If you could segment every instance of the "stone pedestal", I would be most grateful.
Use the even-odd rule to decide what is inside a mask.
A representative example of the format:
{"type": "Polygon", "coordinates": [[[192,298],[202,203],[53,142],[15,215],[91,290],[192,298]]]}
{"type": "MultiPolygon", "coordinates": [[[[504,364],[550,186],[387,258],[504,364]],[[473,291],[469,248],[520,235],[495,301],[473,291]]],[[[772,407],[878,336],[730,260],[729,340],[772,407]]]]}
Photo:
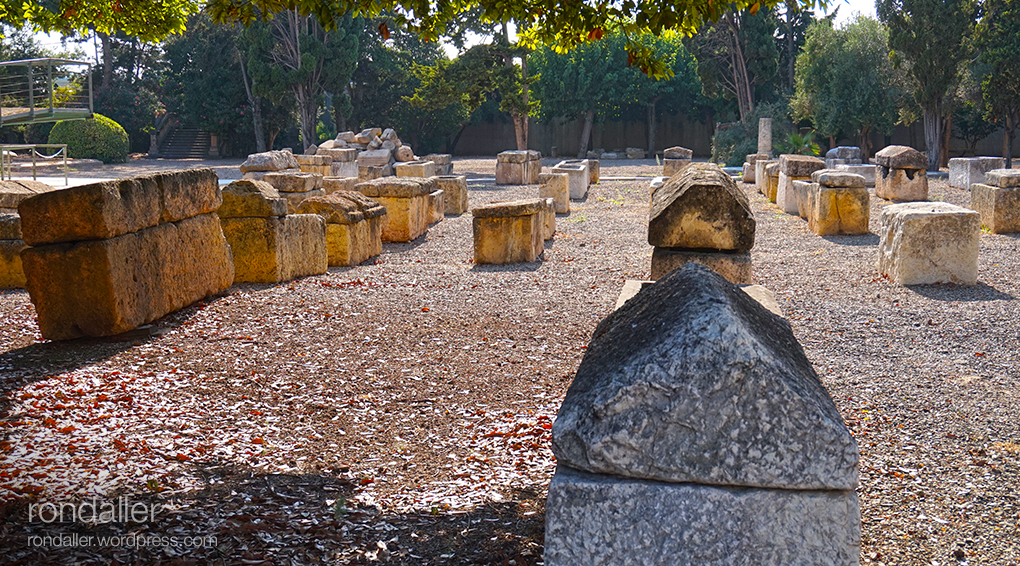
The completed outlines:
{"type": "Polygon", "coordinates": [[[556,214],[570,214],[569,174],[565,173],[543,173],[540,176],[539,198],[553,198],[555,205],[555,210],[556,214]]]}
{"type": "Polygon", "coordinates": [[[543,200],[533,199],[486,205],[472,210],[473,222],[474,260],[476,264],[502,264],[535,261],[544,251],[543,238],[544,226],[542,211],[546,206],[543,200]]]}
{"type": "Polygon", "coordinates": [[[765,169],[766,178],[765,183],[766,196],[770,202],[777,203],[779,181],[780,167],[778,160],[773,160],[766,164],[765,169]]]}
{"type": "Polygon", "coordinates": [[[750,252],[706,252],[689,250],[655,247],[651,259],[650,279],[655,280],[660,279],[689,262],[693,262],[707,267],[718,273],[731,282],[737,284],[753,284],[753,273],[750,252]]]}
{"type": "Polygon", "coordinates": [[[573,163],[562,161],[550,170],[555,173],[567,174],[568,178],[569,195],[571,200],[582,200],[586,198],[589,186],[590,179],[586,161],[573,163]]]}
{"type": "Polygon", "coordinates": [[[877,266],[880,273],[888,276],[895,282],[902,285],[945,283],[972,285],[977,282],[981,217],[977,212],[943,202],[917,202],[889,205],[882,210],[879,220],[879,256],[877,266]]]}
{"type": "Polygon", "coordinates": [[[684,168],[692,162],[690,159],[675,159],[663,158],[663,165],[662,176],[667,177],[671,177],[683,171],[684,168]]]}
{"type": "Polygon", "coordinates": [[[555,204],[553,198],[540,199],[542,205],[542,209],[541,213],[543,225],[543,240],[550,240],[555,234],[556,220],[555,204]]]}
{"type": "Polygon", "coordinates": [[[852,235],[867,234],[869,230],[870,208],[870,196],[862,176],[841,172],[837,174],[822,172],[811,186],[808,201],[808,221],[810,230],[819,235],[830,235],[845,234],[852,235]]]}
{"type": "Polygon", "coordinates": [[[382,242],[409,242],[419,237],[427,231],[430,217],[429,195],[436,190],[436,182],[431,179],[402,177],[385,177],[357,184],[356,189],[364,195],[370,197],[385,207],[387,213],[383,220],[382,235],[382,242]]]}
{"type": "Polygon", "coordinates": [[[541,169],[541,155],[538,151],[532,150],[514,151],[503,151],[497,155],[496,174],[496,185],[524,185],[537,184],[541,169]]]}
{"type": "Polygon", "coordinates": [[[772,118],[759,118],[758,135],[758,153],[770,156],[772,155],[772,118]]]}
{"type": "Polygon", "coordinates": [[[778,161],[765,159],[758,159],[755,164],[755,185],[758,192],[767,198],[768,198],[769,176],[765,169],[769,164],[774,163],[778,164],[778,161]]]}
{"type": "Polygon", "coordinates": [[[1001,169],[1006,165],[1003,157],[974,157],[972,158],[953,158],[949,160],[949,186],[968,190],[973,184],[984,182],[985,173],[995,169],[1001,169]]]}
{"type": "Polygon", "coordinates": [[[381,231],[371,226],[374,219],[378,226],[378,219],[385,214],[385,209],[376,203],[366,207],[364,201],[365,197],[359,193],[345,192],[335,192],[323,197],[316,197],[305,200],[298,209],[301,214],[318,214],[326,223],[325,238],[328,266],[350,266],[357,265],[381,253],[381,231]]]}
{"type": "Polygon", "coordinates": [[[980,214],[982,225],[994,233],[1015,233],[1020,232],[1020,170],[1012,169],[997,169],[985,175],[986,183],[975,183],[970,186],[970,208],[976,211],[980,214]]]}
{"type": "Polygon", "coordinates": [[[459,216],[468,210],[468,193],[466,176],[441,175],[434,178],[438,188],[444,191],[445,213],[447,215],[459,216]]]}
{"type": "Polygon", "coordinates": [[[824,162],[817,157],[791,154],[785,154],[780,157],[779,176],[775,203],[787,214],[800,215],[800,202],[793,186],[793,181],[810,181],[811,173],[824,168],[824,162]]]}
{"type": "Polygon", "coordinates": [[[443,220],[446,206],[445,201],[445,194],[443,190],[437,189],[429,194],[428,198],[429,216],[429,225],[434,224],[443,220]]]}
{"type": "Polygon", "coordinates": [[[920,152],[907,146],[888,146],[876,153],[875,162],[878,167],[876,174],[875,194],[880,198],[898,201],[924,201],[928,199],[927,157],[920,152]]]}
{"type": "Polygon", "coordinates": [[[742,178],[742,182],[750,184],[756,184],[756,163],[760,160],[768,160],[769,156],[764,154],[748,154],[743,167],[742,178]]]}
{"type": "Polygon", "coordinates": [[[439,154],[433,153],[423,157],[423,161],[430,161],[434,163],[436,168],[436,175],[445,176],[451,176],[453,167],[451,154],[439,154]]]}

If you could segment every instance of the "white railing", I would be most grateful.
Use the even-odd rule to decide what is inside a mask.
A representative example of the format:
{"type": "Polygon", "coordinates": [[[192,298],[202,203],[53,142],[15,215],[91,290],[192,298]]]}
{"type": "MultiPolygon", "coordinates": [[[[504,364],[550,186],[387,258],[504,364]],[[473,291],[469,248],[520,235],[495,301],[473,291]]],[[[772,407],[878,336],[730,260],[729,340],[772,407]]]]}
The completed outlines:
{"type": "Polygon", "coordinates": [[[33,180],[37,179],[37,161],[50,162],[62,160],[66,186],[68,183],[67,144],[0,144],[0,180],[12,178],[14,159],[24,157],[14,152],[27,150],[30,155],[32,166],[32,176],[33,180]],[[47,155],[38,151],[41,148],[57,148],[56,152],[51,155],[47,155]]]}

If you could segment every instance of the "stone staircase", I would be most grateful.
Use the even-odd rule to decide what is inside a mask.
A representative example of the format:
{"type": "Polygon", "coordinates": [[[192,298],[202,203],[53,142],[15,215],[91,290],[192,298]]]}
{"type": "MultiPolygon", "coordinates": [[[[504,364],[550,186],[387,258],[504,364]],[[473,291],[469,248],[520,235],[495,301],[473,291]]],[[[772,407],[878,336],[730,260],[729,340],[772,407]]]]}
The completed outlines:
{"type": "Polygon", "coordinates": [[[161,146],[159,156],[164,159],[207,159],[210,143],[210,134],[198,128],[182,127],[174,130],[166,137],[161,146]]]}

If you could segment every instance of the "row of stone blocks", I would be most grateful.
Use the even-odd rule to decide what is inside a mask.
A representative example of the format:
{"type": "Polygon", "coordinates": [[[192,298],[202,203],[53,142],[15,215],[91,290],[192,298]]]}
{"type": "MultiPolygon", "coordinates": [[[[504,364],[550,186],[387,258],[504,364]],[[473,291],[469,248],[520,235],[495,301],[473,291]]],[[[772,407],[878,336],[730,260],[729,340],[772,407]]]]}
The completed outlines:
{"type": "Polygon", "coordinates": [[[30,197],[54,190],[50,186],[40,182],[27,180],[0,180],[0,289],[13,288],[25,288],[25,277],[20,254],[27,246],[22,238],[20,218],[17,212],[19,204],[30,197]]]}
{"type": "Polygon", "coordinates": [[[860,561],[860,513],[857,495],[859,451],[836,406],[804,354],[788,323],[719,275],[692,262],[642,290],[598,325],[554,422],[552,447],[558,463],[546,504],[545,563],[551,566],[586,564],[699,565],[756,564],[851,566],[860,561]]]}
{"type": "Polygon", "coordinates": [[[541,198],[489,204],[472,209],[473,223],[474,263],[479,264],[503,264],[536,261],[544,250],[544,241],[552,238],[555,233],[555,204],[553,198],[541,198]]]}

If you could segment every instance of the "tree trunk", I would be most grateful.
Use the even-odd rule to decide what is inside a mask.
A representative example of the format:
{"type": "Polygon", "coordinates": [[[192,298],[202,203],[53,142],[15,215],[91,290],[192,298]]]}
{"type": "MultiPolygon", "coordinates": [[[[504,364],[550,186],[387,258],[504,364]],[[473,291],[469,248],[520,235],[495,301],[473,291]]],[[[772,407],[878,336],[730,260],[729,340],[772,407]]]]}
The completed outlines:
{"type": "Polygon", "coordinates": [[[299,114],[303,147],[302,151],[306,150],[309,146],[318,141],[316,131],[317,115],[318,107],[314,97],[305,85],[297,85],[296,96],[299,109],[299,114]]]}
{"type": "Polygon", "coordinates": [[[527,132],[527,127],[528,117],[515,112],[511,114],[514,125],[517,150],[524,150],[528,149],[527,132]]]}
{"type": "Polygon", "coordinates": [[[786,5],[787,26],[786,41],[786,46],[788,62],[788,87],[790,92],[793,92],[795,88],[795,61],[796,55],[794,45],[793,30],[794,32],[794,2],[791,0],[787,0],[786,5]]]}
{"type": "Polygon", "coordinates": [[[113,58],[111,40],[108,34],[97,32],[101,40],[102,49],[103,69],[102,80],[100,88],[104,90],[108,89],[112,83],[113,58]]]}
{"type": "Polygon", "coordinates": [[[870,156],[870,128],[866,126],[862,126],[860,133],[860,146],[862,163],[868,163],[870,156]]]}
{"type": "Polygon", "coordinates": [[[734,70],[734,81],[738,95],[738,103],[740,107],[741,121],[745,123],[749,114],[754,110],[753,91],[748,72],[739,33],[739,25],[731,14],[726,14],[726,20],[730,31],[732,52],[731,60],[734,70]]]}
{"type": "Polygon", "coordinates": [[[268,150],[272,150],[275,144],[275,140],[281,129],[278,128],[268,130],[268,150]]]}
{"type": "Polygon", "coordinates": [[[925,137],[925,144],[928,160],[928,170],[937,171],[941,160],[941,143],[943,122],[941,114],[941,103],[935,103],[933,107],[924,109],[923,118],[925,137]]]}
{"type": "Polygon", "coordinates": [[[245,87],[247,99],[252,111],[252,116],[256,145],[256,150],[260,153],[268,151],[266,143],[265,132],[262,116],[261,100],[253,95],[249,81],[246,74],[246,67],[242,56],[239,50],[236,53],[238,58],[243,82],[245,87]]]}
{"type": "Polygon", "coordinates": [[[952,117],[951,115],[943,118],[943,126],[941,144],[941,152],[940,167],[948,167],[949,152],[949,148],[951,137],[952,117]]]}
{"type": "Polygon", "coordinates": [[[655,153],[656,116],[655,115],[656,105],[658,97],[651,99],[651,101],[647,106],[647,154],[649,158],[654,157],[655,153]]]}
{"type": "Polygon", "coordinates": [[[465,130],[469,124],[464,122],[460,127],[455,135],[452,139],[447,141],[446,152],[452,155],[455,153],[455,149],[460,139],[462,134],[465,130]]]}
{"type": "Polygon", "coordinates": [[[584,121],[580,139],[578,154],[577,159],[584,159],[586,154],[590,138],[594,116],[594,109],[590,108],[584,113],[583,117],[584,121]]]}
{"type": "Polygon", "coordinates": [[[1005,160],[1005,168],[1012,169],[1013,143],[1018,125],[1018,117],[1012,113],[1007,115],[1006,128],[1004,132],[1005,160]]]}

